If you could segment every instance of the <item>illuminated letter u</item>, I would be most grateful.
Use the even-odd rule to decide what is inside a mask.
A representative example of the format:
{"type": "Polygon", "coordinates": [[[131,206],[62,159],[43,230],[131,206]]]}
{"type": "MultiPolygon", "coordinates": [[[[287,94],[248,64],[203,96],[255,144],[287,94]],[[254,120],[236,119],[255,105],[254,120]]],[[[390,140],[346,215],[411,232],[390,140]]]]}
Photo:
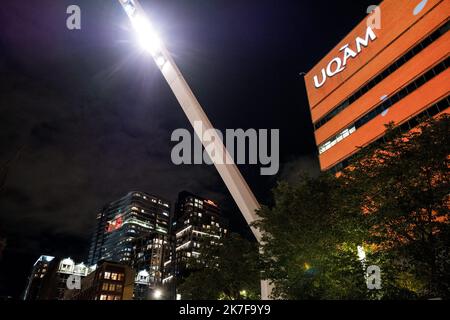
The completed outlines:
{"type": "Polygon", "coordinates": [[[323,67],[322,69],[322,80],[319,84],[318,75],[314,76],[314,83],[316,88],[319,88],[323,86],[327,78],[325,69],[323,67]]]}

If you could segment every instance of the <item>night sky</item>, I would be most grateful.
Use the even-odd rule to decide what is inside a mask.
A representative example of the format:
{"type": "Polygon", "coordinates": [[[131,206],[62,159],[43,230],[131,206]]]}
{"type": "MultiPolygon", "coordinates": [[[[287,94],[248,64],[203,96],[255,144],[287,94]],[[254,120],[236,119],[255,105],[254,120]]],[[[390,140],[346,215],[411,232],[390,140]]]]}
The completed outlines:
{"type": "MultiPolygon", "coordinates": [[[[174,166],[170,159],[172,131],[178,128],[192,128],[158,69],[148,56],[139,52],[128,20],[117,0],[16,0],[2,2],[0,9],[0,165],[10,164],[5,186],[0,194],[0,234],[7,238],[7,246],[0,263],[0,296],[18,296],[22,293],[32,264],[42,254],[69,256],[79,261],[85,258],[97,211],[105,204],[121,197],[131,190],[139,190],[160,195],[174,202],[179,191],[186,190],[214,199],[221,204],[235,231],[246,233],[245,223],[213,166],[174,166]],[[80,5],[82,12],[82,30],[72,32],[66,28],[66,8],[72,4],[80,5]]],[[[364,18],[368,6],[380,1],[268,0],[140,0],[216,129],[281,129],[281,170],[276,177],[260,177],[259,166],[240,167],[261,204],[271,204],[271,189],[279,179],[295,180],[299,171],[317,172],[316,150],[302,73],[309,70],[364,18]]]]}

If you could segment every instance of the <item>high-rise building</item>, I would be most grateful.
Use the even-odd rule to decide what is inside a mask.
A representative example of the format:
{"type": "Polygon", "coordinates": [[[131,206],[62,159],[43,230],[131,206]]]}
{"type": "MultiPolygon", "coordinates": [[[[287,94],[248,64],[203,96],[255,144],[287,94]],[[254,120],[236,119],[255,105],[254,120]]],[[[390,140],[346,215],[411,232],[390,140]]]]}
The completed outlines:
{"type": "Polygon", "coordinates": [[[407,131],[417,126],[423,117],[430,117],[449,112],[449,94],[450,72],[448,68],[450,64],[449,55],[450,41],[449,24],[450,1],[442,0],[417,1],[405,0],[385,0],[381,4],[310,71],[305,78],[316,141],[319,153],[321,169],[337,172],[343,169],[360,149],[374,142],[382,140],[386,132],[386,124],[393,122],[403,130],[407,131]]]}
{"type": "Polygon", "coordinates": [[[173,291],[172,296],[174,295],[174,285],[176,279],[183,277],[186,269],[186,265],[190,258],[200,258],[200,251],[202,242],[206,240],[212,243],[217,242],[227,234],[227,222],[221,214],[221,208],[213,201],[184,191],[179,194],[175,207],[175,211],[173,216],[171,229],[172,241],[172,251],[170,257],[165,263],[165,276],[163,283],[173,291]]]}
{"type": "Polygon", "coordinates": [[[170,248],[168,243],[169,231],[170,207],[169,202],[159,197],[142,192],[135,191],[129,193],[124,197],[105,206],[97,216],[97,225],[93,237],[89,254],[89,264],[95,264],[100,260],[123,263],[135,268],[137,278],[144,274],[148,274],[148,280],[145,284],[142,279],[136,279],[135,300],[146,300],[152,291],[161,284],[163,275],[163,264],[170,252],[170,248]]]}
{"type": "Polygon", "coordinates": [[[130,192],[124,197],[117,201],[111,203],[104,207],[97,216],[97,225],[92,240],[88,260],[90,265],[96,264],[97,261],[105,259],[109,261],[122,262],[132,264],[133,248],[135,240],[143,237],[149,237],[151,234],[168,235],[169,228],[170,206],[169,202],[159,197],[142,192],[130,192]]]}
{"type": "Polygon", "coordinates": [[[136,279],[134,300],[148,300],[153,298],[155,290],[160,290],[163,278],[164,268],[164,263],[170,256],[171,247],[170,246],[169,236],[165,234],[156,233],[152,233],[149,235],[138,238],[133,241],[132,267],[137,271],[136,279]]]}

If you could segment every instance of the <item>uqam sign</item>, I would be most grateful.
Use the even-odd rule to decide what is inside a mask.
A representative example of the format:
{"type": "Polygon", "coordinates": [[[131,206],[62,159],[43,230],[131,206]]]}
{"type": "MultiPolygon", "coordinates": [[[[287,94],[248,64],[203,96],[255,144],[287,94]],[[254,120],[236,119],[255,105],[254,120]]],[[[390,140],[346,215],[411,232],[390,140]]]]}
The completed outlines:
{"type": "Polygon", "coordinates": [[[314,75],[314,84],[316,88],[321,88],[326,82],[328,78],[331,78],[345,70],[346,67],[350,59],[354,59],[362,52],[364,47],[368,47],[371,41],[374,41],[378,38],[371,26],[368,26],[364,38],[358,37],[356,39],[353,48],[348,44],[344,45],[340,50],[341,55],[336,57],[329,62],[327,66],[321,69],[321,75],[314,75]]]}

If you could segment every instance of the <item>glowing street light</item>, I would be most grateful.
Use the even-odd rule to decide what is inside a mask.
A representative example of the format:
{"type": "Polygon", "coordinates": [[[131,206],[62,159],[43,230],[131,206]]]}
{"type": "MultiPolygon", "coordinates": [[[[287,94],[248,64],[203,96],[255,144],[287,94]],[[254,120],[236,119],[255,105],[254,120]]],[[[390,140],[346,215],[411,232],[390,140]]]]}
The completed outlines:
{"type": "Polygon", "coordinates": [[[160,289],[156,289],[153,294],[153,296],[155,299],[159,299],[161,298],[163,294],[161,290],[160,289]]]}
{"type": "Polygon", "coordinates": [[[153,29],[149,22],[146,18],[141,16],[136,18],[137,19],[132,20],[134,29],[136,30],[138,35],[138,39],[143,49],[147,51],[153,55],[156,55],[160,49],[161,44],[159,39],[157,35],[153,31],[153,29]]]}
{"type": "MultiPolygon", "coordinates": [[[[202,135],[203,131],[207,131],[212,132],[212,138],[208,144],[213,143],[215,148],[205,148],[211,159],[215,159],[212,154],[213,150],[222,150],[226,160],[223,164],[214,162],[215,166],[240,210],[250,227],[258,242],[261,242],[262,238],[260,230],[251,225],[260,218],[255,214],[260,206],[254,195],[238,169],[229,153],[202,108],[168,51],[157,35],[151,23],[148,19],[143,9],[137,0],[119,0],[119,1],[127,14],[137,35],[140,44],[144,50],[150,53],[173,92],[200,140],[203,143],[202,135]],[[194,126],[195,122],[200,122],[203,126],[194,126]]],[[[265,300],[269,299],[270,291],[268,282],[263,281],[261,285],[261,297],[265,300]]]]}

